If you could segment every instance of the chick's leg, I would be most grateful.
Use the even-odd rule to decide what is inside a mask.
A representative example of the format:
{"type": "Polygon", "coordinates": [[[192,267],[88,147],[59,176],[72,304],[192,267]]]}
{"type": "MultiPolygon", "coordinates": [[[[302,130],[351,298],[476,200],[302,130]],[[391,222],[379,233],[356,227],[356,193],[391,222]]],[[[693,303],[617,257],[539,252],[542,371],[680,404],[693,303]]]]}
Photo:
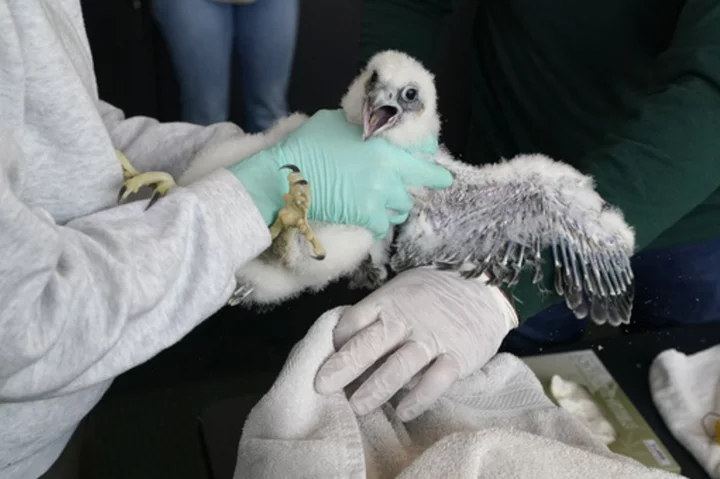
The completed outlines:
{"type": "Polygon", "coordinates": [[[311,199],[311,189],[309,184],[303,177],[298,168],[292,165],[286,165],[282,167],[291,170],[288,179],[290,189],[288,193],[284,195],[285,205],[280,211],[276,220],[270,227],[271,236],[275,245],[275,252],[282,257],[287,246],[288,233],[295,227],[311,243],[315,259],[324,260],[326,251],[314,234],[309,225],[307,215],[311,199]]]}
{"type": "Polygon", "coordinates": [[[136,170],[125,156],[119,151],[116,152],[123,169],[123,175],[126,180],[120,190],[118,196],[118,202],[125,200],[131,193],[136,193],[144,186],[150,186],[152,189],[152,195],[149,203],[146,209],[153,205],[159,198],[167,193],[175,184],[174,178],[170,174],[163,172],[149,172],[141,173],[136,170]]]}
{"type": "MultiPolygon", "coordinates": [[[[310,203],[311,192],[309,183],[304,179],[298,168],[292,165],[287,165],[282,167],[291,171],[287,178],[290,186],[289,192],[284,195],[285,205],[279,212],[277,218],[270,228],[272,243],[270,247],[259,256],[260,260],[272,263],[281,262],[288,266],[293,262],[287,260],[290,247],[295,240],[295,233],[300,232],[312,245],[315,259],[322,260],[325,256],[325,250],[315,236],[308,223],[307,214],[310,203]]],[[[243,280],[238,276],[236,288],[228,302],[231,307],[247,301],[255,291],[255,287],[252,282],[243,280]]],[[[248,301],[252,304],[252,299],[248,301]]]]}

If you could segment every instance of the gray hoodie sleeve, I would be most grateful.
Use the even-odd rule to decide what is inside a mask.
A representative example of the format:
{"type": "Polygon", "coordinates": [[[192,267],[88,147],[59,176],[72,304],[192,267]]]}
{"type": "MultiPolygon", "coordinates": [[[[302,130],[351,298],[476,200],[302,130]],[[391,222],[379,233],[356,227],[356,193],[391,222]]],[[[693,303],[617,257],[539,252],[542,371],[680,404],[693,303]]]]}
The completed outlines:
{"type": "Polygon", "coordinates": [[[269,245],[269,233],[259,213],[238,180],[225,170],[167,196],[146,212],[144,201],[106,209],[58,225],[45,210],[28,206],[18,196],[18,185],[32,180],[19,174],[19,165],[26,160],[17,144],[0,126],[0,241],[0,251],[5,252],[0,270],[0,400],[21,399],[65,393],[107,380],[144,361],[179,340],[195,326],[222,306],[234,287],[234,271],[269,245]]]}
{"type": "Polygon", "coordinates": [[[98,100],[89,47],[84,33],[78,0],[0,1],[0,236],[0,404],[62,395],[105,382],[148,359],[177,341],[221,307],[233,292],[235,271],[270,245],[269,229],[241,183],[229,172],[223,169],[185,188],[176,188],[145,212],[146,200],[116,207],[115,201],[123,175],[114,149],[121,149],[138,169],[169,169],[177,175],[201,149],[242,132],[230,123],[204,127],[179,123],[163,124],[148,118],[125,118],[121,111],[98,100]]]}
{"type": "Polygon", "coordinates": [[[162,123],[152,118],[141,116],[126,118],[121,110],[101,100],[98,104],[98,110],[114,146],[125,154],[134,167],[140,172],[155,170],[168,172],[177,179],[202,149],[208,146],[243,133],[237,126],[231,123],[221,123],[207,127],[181,122],[162,123]]]}

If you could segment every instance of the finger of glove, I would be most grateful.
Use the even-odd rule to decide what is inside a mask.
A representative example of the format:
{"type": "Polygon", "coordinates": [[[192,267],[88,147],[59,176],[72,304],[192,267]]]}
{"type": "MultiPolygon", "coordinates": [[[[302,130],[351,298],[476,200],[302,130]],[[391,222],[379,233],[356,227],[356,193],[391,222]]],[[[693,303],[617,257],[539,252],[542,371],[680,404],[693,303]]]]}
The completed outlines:
{"type": "Polygon", "coordinates": [[[346,309],[342,315],[333,333],[334,346],[336,350],[340,349],[358,333],[380,319],[380,314],[382,310],[382,306],[375,300],[376,295],[374,293],[356,304],[346,309]]]}
{"type": "Polygon", "coordinates": [[[404,329],[400,323],[392,322],[377,321],[360,332],[350,340],[336,353],[331,356],[323,365],[318,372],[315,382],[315,389],[321,394],[330,394],[341,390],[357,378],[381,358],[401,343],[405,334],[404,329]]]}
{"type": "Polygon", "coordinates": [[[386,203],[386,210],[388,213],[388,220],[390,224],[395,225],[405,223],[414,204],[413,200],[402,182],[398,180],[393,184],[389,185],[386,189],[390,194],[386,203]]]}
{"type": "Polygon", "coordinates": [[[409,214],[410,213],[402,213],[404,214],[399,214],[389,215],[388,219],[390,223],[394,225],[398,225],[403,223],[408,220],[409,214]]]}
{"type": "Polygon", "coordinates": [[[372,213],[366,226],[373,234],[375,238],[379,240],[385,238],[388,234],[391,223],[388,215],[384,208],[377,208],[372,213]]]}
{"type": "Polygon", "coordinates": [[[402,182],[396,180],[396,181],[391,184],[387,187],[388,192],[388,197],[386,201],[386,208],[398,212],[399,214],[408,213],[413,208],[414,204],[413,200],[402,182]]]}
{"type": "Polygon", "coordinates": [[[350,400],[351,405],[357,414],[363,415],[379,407],[391,399],[393,395],[409,382],[414,376],[433,359],[428,348],[419,343],[413,341],[407,343],[389,357],[360,387],[353,395],[350,400]]]}
{"type": "Polygon", "coordinates": [[[405,185],[420,186],[424,186],[433,189],[447,188],[453,184],[453,176],[448,170],[435,163],[417,158],[407,152],[402,156],[398,156],[395,166],[397,172],[405,185]]]}
{"type": "Polygon", "coordinates": [[[453,385],[460,375],[460,367],[457,361],[449,355],[441,355],[425,373],[420,381],[403,399],[397,407],[397,414],[401,421],[406,422],[415,418],[424,412],[430,407],[453,385]]]}

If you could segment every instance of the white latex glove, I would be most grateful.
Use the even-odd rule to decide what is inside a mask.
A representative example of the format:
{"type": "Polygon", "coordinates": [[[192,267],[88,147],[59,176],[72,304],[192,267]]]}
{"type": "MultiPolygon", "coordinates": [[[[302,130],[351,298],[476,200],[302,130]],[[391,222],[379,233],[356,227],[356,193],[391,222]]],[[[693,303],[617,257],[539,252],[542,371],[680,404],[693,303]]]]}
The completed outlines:
{"type": "Polygon", "coordinates": [[[335,330],[335,347],[340,349],[327,360],[316,376],[315,388],[321,395],[340,391],[389,353],[388,357],[353,394],[350,401],[355,413],[363,415],[379,407],[410,382],[416,374],[433,362],[397,407],[398,417],[405,422],[413,419],[430,407],[456,380],[463,378],[483,366],[494,356],[507,333],[519,323],[516,312],[500,289],[485,285],[486,279],[468,280],[453,272],[422,268],[404,272],[358,303],[345,311],[335,330]]]}

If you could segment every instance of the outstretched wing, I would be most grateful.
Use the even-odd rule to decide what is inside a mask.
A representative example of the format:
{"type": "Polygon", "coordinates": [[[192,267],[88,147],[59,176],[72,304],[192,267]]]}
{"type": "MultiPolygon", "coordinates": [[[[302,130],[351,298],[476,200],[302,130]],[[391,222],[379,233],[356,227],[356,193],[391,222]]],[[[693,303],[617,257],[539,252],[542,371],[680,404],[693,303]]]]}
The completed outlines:
{"type": "Polygon", "coordinates": [[[634,250],[634,234],[619,211],[611,207],[595,192],[593,181],[570,166],[539,155],[522,155],[508,161],[479,168],[457,162],[442,150],[435,158],[455,175],[454,185],[446,190],[424,191],[409,219],[399,233],[390,266],[396,271],[431,265],[445,269],[456,269],[469,278],[488,274],[493,284],[515,285],[524,269],[534,268],[534,284],[542,278],[542,254],[547,251],[552,253],[555,271],[555,289],[578,318],[590,317],[595,323],[617,325],[629,322],[634,292],[630,259],[634,250]]]}

